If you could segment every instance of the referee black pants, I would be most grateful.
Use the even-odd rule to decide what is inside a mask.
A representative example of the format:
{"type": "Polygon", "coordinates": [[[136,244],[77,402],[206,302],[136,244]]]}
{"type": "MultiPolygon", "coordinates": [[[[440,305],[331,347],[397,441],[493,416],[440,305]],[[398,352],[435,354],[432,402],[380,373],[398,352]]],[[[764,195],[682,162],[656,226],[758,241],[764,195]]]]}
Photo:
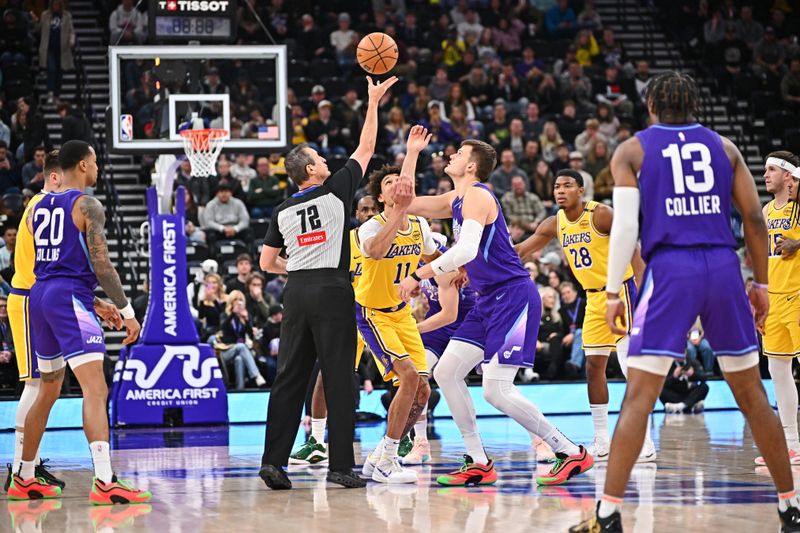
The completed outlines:
{"type": "Polygon", "coordinates": [[[291,272],[284,293],[284,315],[281,332],[277,374],[271,393],[268,407],[264,454],[262,458],[262,465],[286,466],[298,431],[307,389],[315,362],[318,358],[323,378],[328,411],[328,446],[330,470],[348,470],[355,465],[353,447],[355,420],[355,401],[351,390],[356,348],[356,326],[354,296],[348,273],[331,269],[291,272]]]}

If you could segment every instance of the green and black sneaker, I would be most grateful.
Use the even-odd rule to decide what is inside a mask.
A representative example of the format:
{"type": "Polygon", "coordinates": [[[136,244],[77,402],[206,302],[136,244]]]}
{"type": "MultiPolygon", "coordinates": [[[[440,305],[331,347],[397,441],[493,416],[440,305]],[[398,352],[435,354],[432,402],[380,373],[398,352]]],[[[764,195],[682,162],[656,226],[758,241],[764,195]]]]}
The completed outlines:
{"type": "Polygon", "coordinates": [[[327,447],[323,444],[317,442],[312,435],[308,440],[299,450],[290,456],[289,461],[289,465],[320,465],[328,463],[327,447]]]}
{"type": "Polygon", "coordinates": [[[406,435],[400,442],[398,446],[398,457],[404,457],[410,453],[413,448],[414,443],[410,436],[406,435]]]}

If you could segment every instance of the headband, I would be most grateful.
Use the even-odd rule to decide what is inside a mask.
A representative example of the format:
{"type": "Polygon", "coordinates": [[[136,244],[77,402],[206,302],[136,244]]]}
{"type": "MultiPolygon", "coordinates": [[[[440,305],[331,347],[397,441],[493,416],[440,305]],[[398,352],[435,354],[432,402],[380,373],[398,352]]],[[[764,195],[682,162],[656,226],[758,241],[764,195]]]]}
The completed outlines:
{"type": "Polygon", "coordinates": [[[794,165],[787,161],[776,157],[768,157],[765,164],[767,166],[772,165],[778,167],[787,172],[794,174],[797,169],[794,165]]]}

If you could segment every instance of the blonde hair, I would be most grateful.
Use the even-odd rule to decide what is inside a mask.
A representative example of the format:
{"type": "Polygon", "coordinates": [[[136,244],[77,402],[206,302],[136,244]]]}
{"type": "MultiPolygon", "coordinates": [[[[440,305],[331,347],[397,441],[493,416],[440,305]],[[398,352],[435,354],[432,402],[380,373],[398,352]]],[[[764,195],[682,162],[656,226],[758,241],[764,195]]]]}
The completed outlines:
{"type": "MultiPolygon", "coordinates": [[[[217,292],[214,299],[220,301],[225,301],[226,297],[225,288],[222,278],[219,274],[215,273],[210,273],[205,276],[204,281],[206,284],[210,279],[214,279],[217,283],[217,292]]],[[[206,292],[204,300],[208,300],[208,295],[206,292]]]]}
{"type": "Polygon", "coordinates": [[[231,314],[233,307],[235,301],[240,299],[246,303],[245,295],[239,290],[232,290],[228,295],[225,309],[225,313],[229,315],[231,314]]]}
{"type": "Polygon", "coordinates": [[[554,288],[547,286],[539,289],[540,297],[542,297],[542,307],[543,313],[547,312],[544,306],[544,295],[549,293],[553,296],[554,300],[554,305],[549,313],[553,322],[561,322],[561,317],[559,312],[560,306],[560,297],[558,293],[554,288]]]}

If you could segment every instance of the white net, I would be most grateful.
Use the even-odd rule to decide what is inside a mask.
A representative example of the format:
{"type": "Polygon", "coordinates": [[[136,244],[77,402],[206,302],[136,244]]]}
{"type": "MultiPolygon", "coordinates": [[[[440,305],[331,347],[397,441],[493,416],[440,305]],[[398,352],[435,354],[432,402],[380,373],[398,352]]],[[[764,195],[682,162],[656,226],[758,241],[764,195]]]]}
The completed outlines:
{"type": "Polygon", "coordinates": [[[193,176],[206,177],[216,175],[216,162],[221,152],[224,142],[228,139],[228,134],[227,130],[219,129],[190,129],[179,132],[183,141],[185,152],[191,164],[193,176]]]}

